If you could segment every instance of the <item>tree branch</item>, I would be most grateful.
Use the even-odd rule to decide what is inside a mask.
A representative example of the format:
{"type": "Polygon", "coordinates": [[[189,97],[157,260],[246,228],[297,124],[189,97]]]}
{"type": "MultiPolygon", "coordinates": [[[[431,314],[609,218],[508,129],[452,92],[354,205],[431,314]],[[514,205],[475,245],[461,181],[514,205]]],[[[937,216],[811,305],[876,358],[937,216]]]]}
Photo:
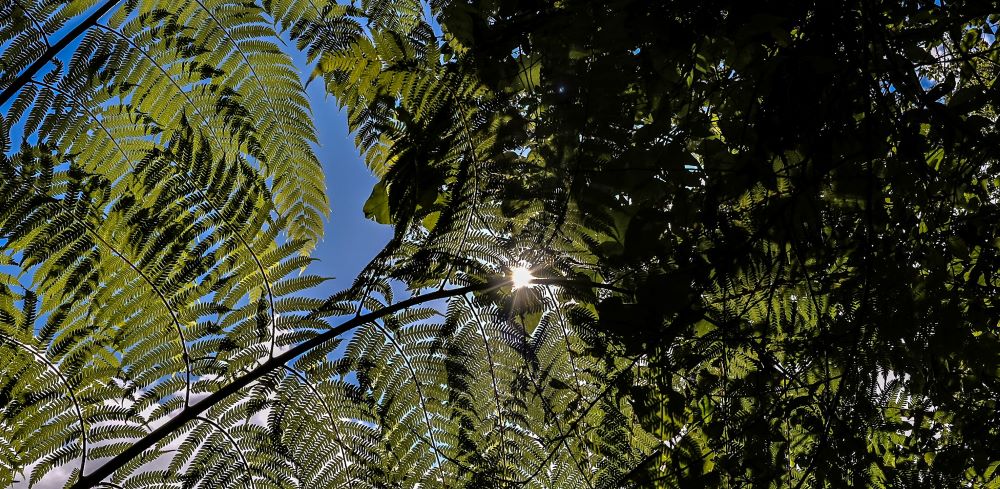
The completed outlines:
{"type": "Polygon", "coordinates": [[[100,18],[122,1],[120,0],[108,0],[55,44],[46,49],[42,56],[16,77],[0,94],[0,106],[5,105],[13,95],[30,82],[36,73],[88,29],[97,24],[100,18]]]}
{"type": "Polygon", "coordinates": [[[79,489],[94,487],[121,467],[188,422],[193,420],[219,402],[267,374],[282,367],[297,357],[322,344],[359,326],[415,305],[439,299],[462,295],[472,292],[492,290],[507,284],[507,280],[465,286],[460,288],[438,291],[411,298],[372,312],[355,317],[286,351],[280,355],[275,356],[251,371],[233,381],[196,404],[190,405],[164,424],[137,441],[126,450],[99,467],[90,474],[82,475],[72,488],[79,489]]]}
{"type": "MultiPolygon", "coordinates": [[[[261,365],[233,381],[196,404],[188,406],[177,415],[89,474],[80,477],[70,489],[81,489],[95,487],[121,467],[190,421],[195,419],[216,404],[262,377],[284,366],[299,356],[359,326],[416,305],[440,299],[464,295],[473,292],[494,290],[511,283],[509,279],[501,278],[482,283],[453,289],[441,290],[410,298],[374,311],[354,317],[327,331],[297,345],[291,349],[277,356],[272,357],[261,365]]],[[[587,285],[596,288],[612,288],[612,290],[624,290],[602,284],[573,280],[551,278],[547,279],[537,279],[535,283],[548,285],[579,286],[587,285]]],[[[314,312],[309,317],[321,317],[333,302],[329,301],[314,312]]]]}

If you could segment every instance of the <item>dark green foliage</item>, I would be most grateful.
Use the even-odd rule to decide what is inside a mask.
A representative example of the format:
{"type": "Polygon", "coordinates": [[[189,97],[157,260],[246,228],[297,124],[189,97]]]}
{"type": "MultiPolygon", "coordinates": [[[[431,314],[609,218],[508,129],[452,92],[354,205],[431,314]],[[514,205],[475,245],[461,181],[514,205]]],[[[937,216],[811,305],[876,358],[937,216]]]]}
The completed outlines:
{"type": "Polygon", "coordinates": [[[625,350],[605,349],[604,358],[638,355],[643,365],[624,389],[646,428],[666,445],[645,453],[651,462],[628,468],[627,478],[642,486],[997,486],[996,396],[1000,366],[996,304],[997,168],[995,13],[976,2],[609,2],[469,1],[431,3],[444,36],[429,38],[420,16],[400,7],[388,19],[376,15],[337,42],[316,40],[319,74],[347,109],[360,145],[382,180],[365,209],[372,217],[397,224],[392,273],[413,283],[435,283],[458,273],[490,275],[524,260],[546,275],[612,283],[633,293],[585,295],[575,301],[596,306],[599,333],[625,350]]]}

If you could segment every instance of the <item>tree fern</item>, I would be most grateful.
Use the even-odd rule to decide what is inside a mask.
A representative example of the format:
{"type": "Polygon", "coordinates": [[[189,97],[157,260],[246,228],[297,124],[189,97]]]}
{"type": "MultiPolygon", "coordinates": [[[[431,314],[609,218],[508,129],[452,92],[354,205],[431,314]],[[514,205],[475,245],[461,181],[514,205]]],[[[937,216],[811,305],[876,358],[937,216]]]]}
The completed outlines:
{"type": "MultiPolygon", "coordinates": [[[[40,78],[27,80],[13,102],[8,124],[14,124],[24,115],[26,134],[40,126],[38,137],[91,163],[90,171],[101,171],[115,183],[143,152],[168,141],[189,122],[206,131],[205,140],[220,152],[250,156],[272,180],[277,211],[288,217],[291,235],[313,244],[319,237],[327,205],[321,169],[310,146],[316,142],[301,84],[289,58],[275,44],[276,33],[264,18],[265,12],[257,6],[195,2],[162,5],[148,2],[116,10],[117,1],[102,3],[115,11],[106,24],[99,21],[83,34],[71,58],[50,58],[56,66],[40,78]],[[258,135],[269,134],[266,142],[258,135]]],[[[24,32],[19,37],[47,36],[89,8],[81,2],[70,2],[69,7],[52,13],[41,33],[24,32]]],[[[23,64],[12,58],[3,62],[16,74],[23,64]]],[[[11,15],[26,17],[29,12],[14,9],[11,15]]],[[[8,48],[4,56],[21,56],[8,48]]]]}
{"type": "Polygon", "coordinates": [[[625,2],[617,4],[375,0],[345,5],[318,1],[13,1],[0,7],[0,359],[0,483],[53,481],[76,487],[453,487],[894,486],[947,485],[996,486],[995,373],[995,195],[992,108],[992,18],[966,5],[916,2],[830,7],[809,2],[758,5],[625,2]],[[396,226],[393,238],[347,290],[313,300],[325,279],[309,275],[310,252],[320,238],[327,204],[303,83],[282,46],[287,38],[307,54],[315,79],[342,105],[364,160],[379,179],[363,209],[371,219],[396,226]],[[506,277],[515,266],[537,278],[516,289],[506,277]],[[823,71],[829,84],[802,74],[823,71]]]}
{"type": "Polygon", "coordinates": [[[318,240],[326,205],[321,172],[310,145],[314,142],[301,86],[287,56],[279,52],[260,8],[243,6],[227,11],[220,5],[128,5],[71,3],[49,7],[10,6],[10,42],[2,53],[7,92],[15,93],[2,130],[23,124],[22,150],[4,159],[3,254],[32,285],[7,293],[40,298],[24,304],[27,323],[4,333],[9,358],[33,372],[7,386],[18,401],[5,407],[5,423],[12,427],[10,476],[31,464],[31,481],[37,481],[54,468],[70,463],[86,473],[87,461],[115,455],[161,420],[202,392],[214,390],[225,374],[256,363],[297,336],[292,318],[303,302],[280,302],[282,298],[318,281],[305,277],[279,281],[305,264],[301,256],[318,240]],[[55,52],[48,37],[93,11],[68,37],[79,35],[73,56],[55,52]],[[54,68],[32,79],[29,63],[47,58],[54,68]],[[29,43],[36,59],[24,57],[17,44],[29,43]],[[115,11],[105,25],[98,14],[115,11]],[[62,379],[59,393],[53,379],[62,379]]]}

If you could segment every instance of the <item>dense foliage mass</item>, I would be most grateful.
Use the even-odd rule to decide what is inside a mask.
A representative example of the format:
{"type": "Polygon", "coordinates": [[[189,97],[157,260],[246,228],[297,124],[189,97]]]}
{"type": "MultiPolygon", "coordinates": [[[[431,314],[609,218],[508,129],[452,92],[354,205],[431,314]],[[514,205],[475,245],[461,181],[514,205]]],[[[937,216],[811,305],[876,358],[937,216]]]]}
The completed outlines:
{"type": "Polygon", "coordinates": [[[0,131],[0,482],[53,480],[78,487],[341,487],[1000,487],[1000,309],[997,304],[1000,222],[997,14],[980,1],[674,1],[367,0],[348,4],[308,1],[15,0],[0,7],[0,131]],[[379,179],[363,209],[367,216],[395,227],[394,238],[348,289],[320,301],[301,296],[323,280],[304,274],[328,206],[304,89],[281,40],[290,38],[315,67],[310,77],[344,106],[359,149],[379,179]],[[515,289],[504,278],[514,267],[530,267],[536,284],[515,289]],[[404,283],[413,296],[394,301],[391,282],[404,283]]]}

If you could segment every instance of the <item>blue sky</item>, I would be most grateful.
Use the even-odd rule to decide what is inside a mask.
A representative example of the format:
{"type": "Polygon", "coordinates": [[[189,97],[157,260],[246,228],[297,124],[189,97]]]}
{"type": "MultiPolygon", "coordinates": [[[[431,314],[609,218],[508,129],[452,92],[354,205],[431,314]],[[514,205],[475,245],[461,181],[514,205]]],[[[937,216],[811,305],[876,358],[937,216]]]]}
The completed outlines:
{"type": "MultiPolygon", "coordinates": [[[[307,88],[320,144],[317,153],[326,174],[327,189],[332,209],[323,240],[312,255],[319,260],[310,267],[311,273],[335,279],[320,286],[312,295],[324,297],[335,291],[349,287],[359,271],[378,253],[391,237],[393,228],[364,218],[363,206],[376,180],[364,163],[353,143],[353,136],[348,132],[345,113],[339,110],[334,98],[326,96],[321,79],[315,81],[307,88]]],[[[309,72],[301,57],[297,56],[296,63],[307,76],[309,72]]]]}

